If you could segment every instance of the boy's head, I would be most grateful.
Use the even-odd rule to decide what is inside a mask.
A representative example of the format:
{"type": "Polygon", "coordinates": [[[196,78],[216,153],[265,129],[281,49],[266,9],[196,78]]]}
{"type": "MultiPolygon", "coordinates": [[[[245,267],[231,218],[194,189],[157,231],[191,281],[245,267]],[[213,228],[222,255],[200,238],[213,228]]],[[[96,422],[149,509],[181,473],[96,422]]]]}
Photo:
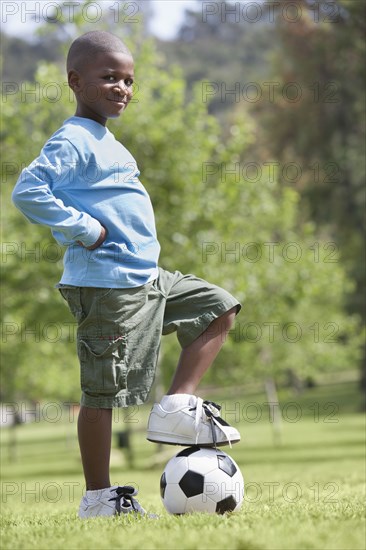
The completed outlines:
{"type": "Polygon", "coordinates": [[[68,82],[75,94],[77,101],[76,115],[94,120],[105,125],[108,118],[117,118],[126,107],[132,96],[132,87],[134,76],[134,67],[132,55],[123,42],[116,36],[110,33],[102,31],[91,31],[77,38],[71,45],[67,58],[67,64],[68,82]]]}

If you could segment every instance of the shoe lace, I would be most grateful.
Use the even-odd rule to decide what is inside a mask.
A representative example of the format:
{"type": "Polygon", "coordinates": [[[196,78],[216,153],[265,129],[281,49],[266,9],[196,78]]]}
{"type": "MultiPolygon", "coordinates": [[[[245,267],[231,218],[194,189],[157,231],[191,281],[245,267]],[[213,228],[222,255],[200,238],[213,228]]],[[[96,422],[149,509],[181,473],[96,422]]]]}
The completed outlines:
{"type": "Polygon", "coordinates": [[[132,486],[120,486],[115,489],[116,493],[116,496],[109,499],[109,501],[115,501],[116,510],[116,514],[120,515],[122,511],[122,513],[128,513],[132,511],[136,513],[145,514],[145,512],[135,498],[132,498],[139,492],[132,486]]]}
{"type": "Polygon", "coordinates": [[[220,416],[221,406],[211,401],[205,400],[204,402],[201,398],[197,397],[196,406],[191,409],[192,410],[196,409],[195,421],[196,441],[197,445],[199,435],[202,428],[202,420],[208,420],[210,425],[214,448],[217,449],[217,441],[215,427],[216,426],[224,433],[228,440],[231,449],[232,448],[230,437],[228,433],[224,426],[230,426],[220,416]]]}

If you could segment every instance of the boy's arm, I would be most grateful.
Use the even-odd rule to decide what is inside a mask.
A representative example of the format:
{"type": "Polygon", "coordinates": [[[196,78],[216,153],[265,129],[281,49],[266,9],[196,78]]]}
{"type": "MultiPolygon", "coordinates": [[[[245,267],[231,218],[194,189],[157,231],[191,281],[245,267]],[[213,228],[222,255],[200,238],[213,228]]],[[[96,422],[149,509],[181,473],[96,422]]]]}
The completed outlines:
{"type": "Polygon", "coordinates": [[[107,236],[107,231],[104,226],[101,226],[101,231],[100,235],[98,239],[93,245],[89,246],[83,245],[85,244],[80,241],[77,241],[78,244],[82,246],[83,246],[89,250],[94,250],[100,246],[105,240],[107,236]]]}
{"type": "Polygon", "coordinates": [[[106,230],[101,223],[86,212],[82,212],[71,206],[66,206],[63,201],[54,195],[53,190],[66,177],[71,185],[76,176],[79,163],[78,155],[71,144],[63,141],[57,144],[53,143],[44,148],[39,158],[34,161],[29,167],[23,170],[12,193],[12,199],[17,208],[33,223],[45,225],[51,228],[56,239],[63,245],[68,245],[77,243],[91,250],[100,246],[106,237],[106,230]]]}

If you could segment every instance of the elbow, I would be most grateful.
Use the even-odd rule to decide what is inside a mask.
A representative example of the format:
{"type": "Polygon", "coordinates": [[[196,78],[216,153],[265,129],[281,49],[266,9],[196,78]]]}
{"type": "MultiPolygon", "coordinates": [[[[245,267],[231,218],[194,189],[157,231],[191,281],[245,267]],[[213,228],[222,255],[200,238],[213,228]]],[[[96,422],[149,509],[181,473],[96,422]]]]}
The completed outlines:
{"type": "Polygon", "coordinates": [[[24,190],[21,189],[16,185],[12,192],[11,197],[12,202],[16,208],[22,212],[24,214],[26,213],[25,212],[29,210],[30,203],[32,200],[28,193],[24,190]]]}
{"type": "Polygon", "coordinates": [[[16,187],[15,187],[12,192],[11,196],[11,200],[14,205],[19,208],[19,203],[21,202],[20,197],[17,191],[16,187]]]}
{"type": "Polygon", "coordinates": [[[24,200],[23,193],[19,192],[19,191],[16,186],[12,191],[11,198],[12,202],[15,206],[16,207],[21,210],[23,205],[25,201],[24,200]]]}
{"type": "Polygon", "coordinates": [[[20,175],[13,189],[11,196],[12,203],[20,210],[28,203],[31,199],[30,193],[31,187],[25,178],[25,170],[23,170],[20,175]]]}

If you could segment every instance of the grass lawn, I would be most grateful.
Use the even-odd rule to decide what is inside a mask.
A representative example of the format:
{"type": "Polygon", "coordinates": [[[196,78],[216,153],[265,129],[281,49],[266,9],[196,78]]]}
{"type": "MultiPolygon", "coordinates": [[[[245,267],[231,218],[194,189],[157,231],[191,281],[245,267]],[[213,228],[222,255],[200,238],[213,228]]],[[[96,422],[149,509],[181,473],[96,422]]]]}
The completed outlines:
{"type": "Polygon", "coordinates": [[[355,382],[310,389],[298,399],[285,394],[281,396],[282,418],[281,444],[273,445],[273,432],[264,395],[247,395],[237,398],[233,392],[224,407],[224,416],[241,430],[242,443],[223,449],[234,458],[241,468],[246,484],[245,500],[240,513],[221,516],[198,514],[183,516],[171,516],[164,511],[159,495],[159,480],[166,461],[178,451],[180,447],[163,446],[159,453],[157,446],[146,441],[144,431],[149,407],[141,407],[131,411],[117,411],[114,420],[114,433],[131,425],[133,464],[129,461],[123,451],[114,446],[111,463],[112,483],[138,485],[139,499],[145,508],[161,515],[159,520],[126,517],[100,518],[84,521],[77,519],[77,510],[83,490],[83,482],[76,438],[76,415],[51,404],[40,405],[41,421],[16,427],[16,448],[10,445],[12,429],[2,428],[1,549],[131,549],[320,549],[356,550],[365,548],[364,490],[365,464],[365,418],[361,411],[361,399],[355,382]]]}

